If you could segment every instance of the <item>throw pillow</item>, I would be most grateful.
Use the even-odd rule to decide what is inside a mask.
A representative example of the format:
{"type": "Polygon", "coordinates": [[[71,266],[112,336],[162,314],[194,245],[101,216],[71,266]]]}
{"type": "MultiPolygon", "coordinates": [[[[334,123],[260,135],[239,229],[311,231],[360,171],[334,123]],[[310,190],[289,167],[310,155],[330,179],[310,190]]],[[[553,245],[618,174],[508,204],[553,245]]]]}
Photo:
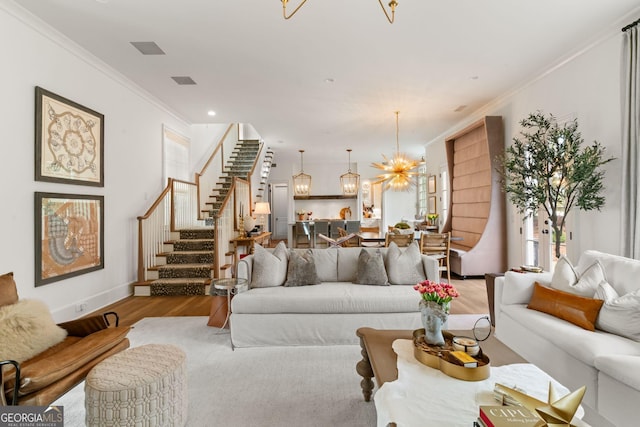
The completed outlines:
{"type": "Polygon", "coordinates": [[[288,264],[287,277],[284,286],[289,287],[311,285],[315,285],[320,283],[318,276],[312,251],[310,249],[301,254],[297,251],[291,250],[288,264]]]}
{"type": "Polygon", "coordinates": [[[599,261],[597,261],[591,265],[579,276],[574,267],[566,257],[562,256],[557,263],[552,278],[551,287],[558,290],[571,293],[589,298],[593,297],[599,284],[603,281],[606,280],[604,270],[599,261]]]}
{"type": "Polygon", "coordinates": [[[0,307],[7,305],[16,303],[18,300],[17,287],[13,277],[13,272],[9,272],[0,276],[0,307]]]}
{"type": "Polygon", "coordinates": [[[357,268],[356,279],[355,283],[366,285],[389,285],[387,273],[385,268],[384,261],[381,251],[379,249],[374,252],[370,252],[365,249],[362,249],[359,254],[357,268]]]}
{"type": "Polygon", "coordinates": [[[619,297],[613,286],[606,282],[602,282],[599,286],[595,297],[603,300],[604,302],[596,322],[596,327],[601,330],[628,338],[636,341],[640,341],[640,290],[635,291],[619,297]]]}
{"type": "Polygon", "coordinates": [[[392,285],[413,285],[426,280],[422,260],[422,255],[418,245],[415,241],[403,251],[392,241],[387,249],[386,269],[389,281],[392,285]]]}
{"type": "Polygon", "coordinates": [[[252,279],[251,284],[251,288],[269,287],[280,286],[284,284],[287,273],[287,249],[285,244],[281,240],[271,253],[259,245],[255,245],[253,257],[252,279]]]}
{"type": "Polygon", "coordinates": [[[23,300],[0,308],[0,360],[15,360],[21,363],[39,354],[49,348],[63,341],[68,332],[55,324],[47,306],[43,302],[36,300],[23,300]]]}
{"type": "Polygon", "coordinates": [[[536,282],[534,286],[533,294],[527,308],[543,312],[572,323],[587,330],[594,331],[597,317],[603,302],[602,300],[582,297],[574,294],[557,290],[543,286],[536,282]]]}

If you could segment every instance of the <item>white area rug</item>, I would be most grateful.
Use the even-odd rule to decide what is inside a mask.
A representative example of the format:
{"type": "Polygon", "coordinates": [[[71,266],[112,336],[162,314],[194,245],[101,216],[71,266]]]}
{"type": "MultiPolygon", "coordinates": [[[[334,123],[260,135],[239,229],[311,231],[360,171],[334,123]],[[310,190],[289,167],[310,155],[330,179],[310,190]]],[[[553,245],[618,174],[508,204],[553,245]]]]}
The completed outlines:
{"type": "MultiPolygon", "coordinates": [[[[132,347],[153,343],[169,343],[180,347],[187,353],[189,414],[187,427],[231,426],[235,427],[284,426],[308,427],[347,426],[376,426],[376,412],[373,402],[364,402],[360,385],[361,377],[356,373],[355,364],[361,360],[360,346],[242,348],[231,351],[228,332],[206,326],[207,317],[164,317],[160,318],[146,318],[136,324],[129,335],[132,347]]],[[[84,382],[53,403],[64,406],[65,427],[84,427],[84,382]]],[[[450,315],[449,329],[470,329],[479,315],[450,315]]]]}

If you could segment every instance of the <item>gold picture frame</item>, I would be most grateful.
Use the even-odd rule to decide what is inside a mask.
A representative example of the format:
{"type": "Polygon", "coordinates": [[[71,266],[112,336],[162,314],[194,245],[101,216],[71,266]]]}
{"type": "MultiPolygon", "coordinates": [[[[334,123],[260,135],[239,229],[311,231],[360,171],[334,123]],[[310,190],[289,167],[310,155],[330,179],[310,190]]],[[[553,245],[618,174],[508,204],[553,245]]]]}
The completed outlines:
{"type": "Polygon", "coordinates": [[[35,87],[35,181],[42,181],[104,187],[104,115],[40,87],[35,87]]]}
{"type": "Polygon", "coordinates": [[[436,196],[432,196],[428,197],[428,212],[429,214],[433,214],[437,213],[436,200],[436,196]]]}
{"type": "Polygon", "coordinates": [[[436,191],[436,176],[434,175],[430,175],[428,178],[428,193],[431,194],[435,193],[436,191]]]}
{"type": "Polygon", "coordinates": [[[35,192],[35,285],[40,286],[104,268],[104,196],[35,192]]]}

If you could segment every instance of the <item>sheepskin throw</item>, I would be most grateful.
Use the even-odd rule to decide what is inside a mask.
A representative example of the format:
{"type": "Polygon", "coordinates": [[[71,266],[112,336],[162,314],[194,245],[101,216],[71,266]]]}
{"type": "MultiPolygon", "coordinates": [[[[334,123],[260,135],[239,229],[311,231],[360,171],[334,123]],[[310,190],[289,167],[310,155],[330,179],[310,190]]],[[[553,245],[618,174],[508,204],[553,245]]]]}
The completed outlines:
{"type": "Polygon", "coordinates": [[[19,300],[14,304],[0,307],[0,360],[14,360],[21,362],[28,360],[47,349],[63,341],[68,332],[55,324],[47,306],[41,300],[19,300]]]}

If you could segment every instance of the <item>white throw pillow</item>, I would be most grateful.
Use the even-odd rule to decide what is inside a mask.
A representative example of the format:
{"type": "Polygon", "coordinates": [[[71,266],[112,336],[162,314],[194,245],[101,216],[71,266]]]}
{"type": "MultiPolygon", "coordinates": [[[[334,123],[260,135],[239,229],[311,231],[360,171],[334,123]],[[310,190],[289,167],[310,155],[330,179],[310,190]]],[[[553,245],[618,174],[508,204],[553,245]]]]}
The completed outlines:
{"type": "Polygon", "coordinates": [[[280,286],[284,284],[286,278],[288,265],[287,260],[287,249],[285,244],[281,240],[271,253],[259,245],[255,245],[253,257],[252,279],[251,284],[251,288],[270,287],[280,286]]]}
{"type": "Polygon", "coordinates": [[[613,287],[607,282],[602,282],[598,287],[595,297],[605,301],[599,313],[596,323],[596,328],[640,342],[640,290],[621,296],[619,296],[613,287]]]}
{"type": "Polygon", "coordinates": [[[598,260],[592,264],[579,276],[572,264],[565,256],[561,256],[556,265],[552,278],[551,287],[558,290],[589,298],[593,297],[599,284],[606,280],[604,269],[598,260]]]}
{"type": "Polygon", "coordinates": [[[402,252],[395,242],[391,242],[388,248],[386,260],[386,268],[389,281],[392,285],[413,285],[426,280],[422,260],[422,255],[418,245],[415,241],[402,252]]]}

